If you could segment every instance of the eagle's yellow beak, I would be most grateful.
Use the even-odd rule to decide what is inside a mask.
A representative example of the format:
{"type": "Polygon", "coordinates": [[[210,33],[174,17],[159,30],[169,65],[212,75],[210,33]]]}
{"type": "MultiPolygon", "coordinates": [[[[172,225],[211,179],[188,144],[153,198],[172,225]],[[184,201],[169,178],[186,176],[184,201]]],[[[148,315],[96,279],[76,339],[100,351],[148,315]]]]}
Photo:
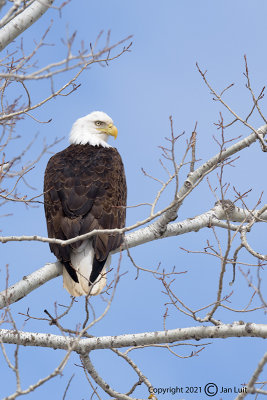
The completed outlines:
{"type": "Polygon", "coordinates": [[[116,139],[117,137],[118,131],[116,126],[111,123],[110,123],[107,128],[97,128],[97,130],[106,134],[112,136],[116,139]]]}
{"type": "Polygon", "coordinates": [[[109,123],[108,130],[107,134],[112,136],[116,139],[117,138],[118,130],[116,126],[112,124],[110,124],[109,123]]]}

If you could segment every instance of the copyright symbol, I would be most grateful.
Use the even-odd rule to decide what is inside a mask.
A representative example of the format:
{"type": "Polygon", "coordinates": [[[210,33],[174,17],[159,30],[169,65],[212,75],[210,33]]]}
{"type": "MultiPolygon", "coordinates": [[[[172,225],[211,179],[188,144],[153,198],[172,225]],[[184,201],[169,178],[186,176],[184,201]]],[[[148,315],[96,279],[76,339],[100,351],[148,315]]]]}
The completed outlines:
{"type": "Polygon", "coordinates": [[[210,397],[212,397],[216,395],[218,391],[218,388],[216,384],[214,383],[209,383],[205,385],[204,390],[205,394],[210,397]]]}

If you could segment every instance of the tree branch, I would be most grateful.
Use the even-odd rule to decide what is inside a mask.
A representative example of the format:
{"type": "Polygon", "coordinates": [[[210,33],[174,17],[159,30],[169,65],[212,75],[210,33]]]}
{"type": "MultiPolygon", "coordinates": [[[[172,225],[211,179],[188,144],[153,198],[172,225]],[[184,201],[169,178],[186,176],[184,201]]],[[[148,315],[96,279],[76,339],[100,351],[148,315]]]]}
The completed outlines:
{"type": "Polygon", "coordinates": [[[125,394],[120,393],[112,389],[109,384],[106,383],[97,372],[94,367],[88,355],[89,354],[81,354],[80,357],[84,367],[98,385],[107,393],[112,397],[119,400],[137,400],[125,394]]]}
{"type": "Polygon", "coordinates": [[[21,13],[14,18],[6,25],[1,29],[0,34],[0,51],[2,51],[5,47],[22,33],[41,17],[51,6],[55,0],[37,0],[28,7],[21,13]]]}
{"type": "MultiPolygon", "coordinates": [[[[173,223],[168,225],[165,232],[162,236],[155,235],[155,231],[151,227],[151,225],[128,234],[125,239],[121,249],[117,249],[113,254],[123,250],[135,247],[148,242],[173,236],[177,236],[191,232],[196,232],[203,228],[215,226],[236,231],[240,230],[240,226],[222,221],[231,219],[231,220],[242,223],[248,220],[253,216],[258,216],[258,210],[244,210],[236,207],[232,210],[230,215],[224,207],[218,202],[212,209],[194,218],[189,218],[184,221],[173,223]]],[[[0,309],[17,301],[24,297],[31,292],[50,280],[62,275],[62,267],[60,262],[48,264],[29,275],[25,277],[20,281],[0,293],[0,309]]],[[[21,237],[21,240],[38,240],[46,242],[54,242],[56,239],[43,238],[34,236],[32,237],[21,237]]],[[[261,216],[261,220],[267,221],[267,210],[261,216]]],[[[92,232],[86,236],[92,236],[92,232]]],[[[105,230],[108,232],[114,230],[105,230]]]]}
{"type": "Polygon", "coordinates": [[[62,274],[62,266],[60,262],[57,262],[52,264],[48,264],[29,275],[23,277],[23,279],[18,282],[0,293],[0,309],[13,303],[18,301],[34,290],[41,286],[48,281],[62,274]]]}
{"type": "Polygon", "coordinates": [[[252,393],[252,394],[264,392],[265,395],[266,393],[266,391],[261,391],[256,389],[254,385],[255,385],[257,380],[263,369],[267,361],[267,353],[265,353],[263,357],[260,361],[249,382],[248,383],[246,392],[240,393],[239,394],[236,398],[235,400],[240,400],[244,399],[247,395],[247,394],[252,393]]]}
{"type": "Polygon", "coordinates": [[[178,194],[178,198],[184,199],[189,193],[196,184],[198,180],[202,178],[203,175],[210,171],[213,167],[218,165],[220,163],[234,154],[240,151],[254,143],[258,139],[258,135],[266,136],[267,130],[267,125],[262,125],[256,132],[258,133],[253,132],[248,136],[234,144],[235,145],[230,146],[210,159],[192,173],[189,173],[188,177],[178,194]]]}
{"type": "Polygon", "coordinates": [[[117,348],[146,345],[167,343],[171,343],[179,341],[192,340],[198,340],[212,338],[245,337],[254,337],[267,338],[267,324],[245,323],[247,324],[237,322],[232,324],[222,324],[218,326],[204,326],[181,328],[169,330],[131,334],[127,334],[115,336],[106,336],[81,339],[65,336],[51,334],[27,332],[3,329],[0,330],[0,339],[1,343],[24,345],[22,346],[40,347],[67,350],[71,350],[83,355],[87,354],[90,350],[117,348]]]}
{"type": "Polygon", "coordinates": [[[23,32],[33,24],[50,8],[54,1],[55,0],[35,0],[35,2],[25,9],[22,13],[18,15],[14,18],[5,26],[1,29],[0,34],[0,52],[11,42],[23,32]]]}

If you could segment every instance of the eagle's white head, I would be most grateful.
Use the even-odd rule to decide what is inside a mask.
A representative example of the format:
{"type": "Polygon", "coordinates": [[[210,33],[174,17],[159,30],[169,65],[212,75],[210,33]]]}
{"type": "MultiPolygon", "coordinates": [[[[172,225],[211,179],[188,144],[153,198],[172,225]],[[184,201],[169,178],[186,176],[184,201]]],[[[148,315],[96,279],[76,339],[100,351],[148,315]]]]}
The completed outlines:
{"type": "Polygon", "coordinates": [[[70,134],[69,140],[71,144],[89,144],[95,146],[111,147],[107,142],[109,137],[110,136],[117,137],[117,129],[112,120],[107,114],[101,111],[95,111],[83,117],[78,119],[73,125],[70,134]]]}

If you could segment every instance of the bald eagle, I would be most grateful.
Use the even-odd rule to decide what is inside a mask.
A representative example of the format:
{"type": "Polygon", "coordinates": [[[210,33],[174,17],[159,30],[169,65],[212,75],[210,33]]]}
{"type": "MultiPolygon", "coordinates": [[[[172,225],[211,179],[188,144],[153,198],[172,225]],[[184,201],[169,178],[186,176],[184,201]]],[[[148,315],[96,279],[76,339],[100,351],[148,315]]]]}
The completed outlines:
{"type": "MultiPolygon", "coordinates": [[[[117,129],[110,117],[103,112],[97,111],[79,119],[73,124],[70,134],[70,146],[50,158],[46,168],[44,180],[44,205],[49,238],[68,239],[73,238],[96,229],[104,229],[123,228],[125,224],[125,211],[127,191],[124,167],[118,151],[107,143],[109,136],[117,137],[117,129]]],[[[121,245],[123,238],[123,234],[113,234],[101,233],[83,241],[79,241],[63,247],[61,245],[50,243],[50,249],[63,265],[63,285],[71,295],[75,296],[100,294],[106,283],[106,270],[110,263],[110,253],[121,245]]]]}

